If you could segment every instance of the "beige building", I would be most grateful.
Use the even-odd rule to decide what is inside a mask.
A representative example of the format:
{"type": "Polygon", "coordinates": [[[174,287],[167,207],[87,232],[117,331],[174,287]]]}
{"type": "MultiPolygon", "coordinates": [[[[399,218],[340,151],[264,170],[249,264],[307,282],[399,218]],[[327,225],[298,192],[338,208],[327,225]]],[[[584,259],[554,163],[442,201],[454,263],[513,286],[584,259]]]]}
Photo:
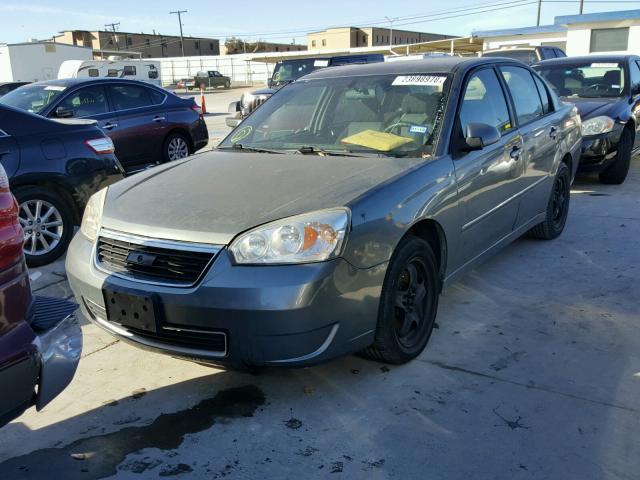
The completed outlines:
{"type": "MultiPolygon", "coordinates": [[[[255,42],[246,42],[246,53],[280,52],[284,52],[307,51],[307,45],[279,43],[259,41],[255,42]]],[[[241,51],[229,53],[227,48],[224,44],[220,46],[220,55],[224,55],[236,53],[245,53],[244,51],[241,51]]]]}
{"type": "Polygon", "coordinates": [[[307,48],[312,50],[383,46],[391,44],[396,45],[402,45],[411,44],[450,38],[455,38],[448,35],[394,29],[373,27],[338,27],[307,34],[307,48]]]}
{"type": "MultiPolygon", "coordinates": [[[[99,58],[104,56],[121,54],[146,58],[175,57],[182,55],[180,37],[167,35],[121,32],[73,30],[65,31],[54,37],[54,42],[78,46],[91,47],[94,52],[94,57],[99,58]]],[[[219,39],[188,37],[184,36],[184,56],[211,55],[220,55],[219,39]]]]}

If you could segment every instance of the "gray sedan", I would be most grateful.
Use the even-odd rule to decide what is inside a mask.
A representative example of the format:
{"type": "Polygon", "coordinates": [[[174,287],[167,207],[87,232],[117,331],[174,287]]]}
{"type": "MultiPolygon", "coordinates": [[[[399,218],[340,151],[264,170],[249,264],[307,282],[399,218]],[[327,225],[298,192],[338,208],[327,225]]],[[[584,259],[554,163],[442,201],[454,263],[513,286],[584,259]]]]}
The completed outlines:
{"type": "Polygon", "coordinates": [[[422,353],[434,327],[440,291],[461,274],[526,232],[540,239],[553,239],[562,233],[569,210],[570,187],[580,156],[580,120],[574,107],[561,104],[545,82],[524,64],[503,59],[438,58],[418,61],[338,67],[317,71],[280,90],[224,140],[215,152],[201,154],[130,177],[97,193],[88,204],[80,231],[70,246],[67,262],[68,279],[85,316],[112,334],[140,347],[199,362],[234,366],[261,365],[303,366],[358,352],[383,362],[404,363],[422,353]]]}

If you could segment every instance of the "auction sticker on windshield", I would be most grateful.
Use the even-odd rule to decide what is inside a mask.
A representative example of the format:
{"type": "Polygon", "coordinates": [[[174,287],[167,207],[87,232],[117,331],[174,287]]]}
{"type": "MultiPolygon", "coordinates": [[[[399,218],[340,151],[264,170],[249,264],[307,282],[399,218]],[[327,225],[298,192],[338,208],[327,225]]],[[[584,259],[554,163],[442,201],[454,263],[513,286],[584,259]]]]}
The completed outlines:
{"type": "Polygon", "coordinates": [[[230,141],[235,144],[236,143],[250,135],[252,131],[253,127],[249,125],[242,128],[231,137],[230,141]]]}
{"type": "Polygon", "coordinates": [[[67,88],[65,86],[61,86],[51,85],[45,87],[44,90],[51,91],[63,91],[67,88]]]}
{"type": "Polygon", "coordinates": [[[447,78],[446,76],[430,75],[408,75],[406,76],[400,76],[396,77],[392,83],[392,85],[400,85],[404,86],[411,85],[434,86],[442,86],[447,78]]]}
{"type": "Polygon", "coordinates": [[[620,65],[617,63],[592,63],[591,66],[593,68],[616,68],[620,65]]]}

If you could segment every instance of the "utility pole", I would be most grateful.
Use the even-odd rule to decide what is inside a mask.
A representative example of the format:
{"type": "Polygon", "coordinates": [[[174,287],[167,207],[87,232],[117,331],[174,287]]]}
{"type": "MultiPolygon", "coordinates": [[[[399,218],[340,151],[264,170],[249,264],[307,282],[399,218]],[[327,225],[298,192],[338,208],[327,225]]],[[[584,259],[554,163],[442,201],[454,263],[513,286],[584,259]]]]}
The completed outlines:
{"type": "Polygon", "coordinates": [[[582,15],[583,13],[584,4],[584,0],[580,0],[579,14],[582,15]]]}
{"type": "Polygon", "coordinates": [[[178,15],[180,30],[180,40],[182,56],[184,57],[185,55],[184,50],[183,31],[183,27],[181,19],[181,15],[182,13],[186,13],[189,11],[185,10],[181,10],[177,11],[171,11],[168,13],[172,14],[176,14],[178,15]]]}
{"type": "Polygon", "coordinates": [[[385,16],[385,18],[390,24],[390,29],[389,44],[389,48],[391,51],[393,44],[393,23],[398,20],[398,17],[392,18],[385,16]]]}
{"type": "Polygon", "coordinates": [[[116,22],[118,23],[112,23],[103,25],[106,27],[111,27],[111,29],[113,33],[113,39],[115,43],[116,47],[116,50],[119,50],[119,46],[117,37],[116,32],[116,26],[120,26],[120,22],[116,22]]]}
{"type": "Polygon", "coordinates": [[[542,0],[538,0],[537,17],[537,26],[540,26],[541,16],[542,0]]]}

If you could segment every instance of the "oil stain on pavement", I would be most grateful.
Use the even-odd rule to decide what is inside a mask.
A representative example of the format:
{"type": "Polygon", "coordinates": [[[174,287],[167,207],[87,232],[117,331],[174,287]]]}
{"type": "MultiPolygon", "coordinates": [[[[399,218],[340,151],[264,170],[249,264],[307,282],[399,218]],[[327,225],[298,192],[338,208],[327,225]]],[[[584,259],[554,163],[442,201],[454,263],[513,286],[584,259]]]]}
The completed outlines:
{"type": "MultiPolygon", "coordinates": [[[[129,454],[148,448],[157,448],[163,450],[172,450],[179,447],[187,434],[192,434],[208,429],[219,419],[251,417],[257,408],[265,403],[264,393],[254,385],[221,390],[214,398],[206,399],[191,408],[158,416],[152,423],[146,426],[127,427],[116,432],[80,439],[62,448],[45,448],[0,463],[0,478],[4,480],[21,479],[62,478],[66,480],[103,478],[117,473],[117,468],[129,454]]],[[[179,465],[174,469],[168,469],[163,476],[169,476],[187,472],[191,469],[186,465],[179,465]]]]}

